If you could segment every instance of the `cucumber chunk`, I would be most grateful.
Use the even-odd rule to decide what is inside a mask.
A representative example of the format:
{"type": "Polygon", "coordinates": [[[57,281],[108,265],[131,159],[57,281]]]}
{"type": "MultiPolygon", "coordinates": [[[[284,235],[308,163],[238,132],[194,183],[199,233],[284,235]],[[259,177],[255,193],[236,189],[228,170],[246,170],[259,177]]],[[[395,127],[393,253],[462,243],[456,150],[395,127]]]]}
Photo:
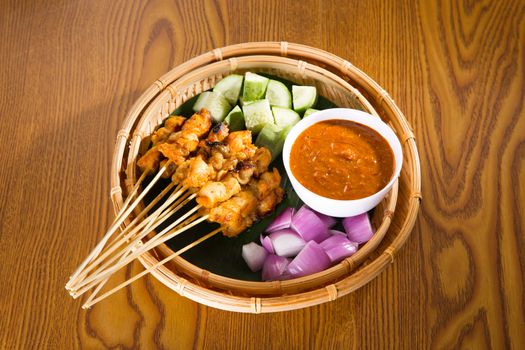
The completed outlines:
{"type": "Polygon", "coordinates": [[[270,106],[269,101],[264,99],[255,101],[249,104],[245,104],[242,108],[244,115],[246,128],[254,133],[258,133],[266,124],[274,124],[274,118],[270,106]]]}
{"type": "Polygon", "coordinates": [[[279,127],[283,128],[288,126],[292,126],[299,122],[301,119],[298,113],[290,109],[281,107],[272,107],[272,110],[275,121],[275,124],[279,127]]]}
{"type": "Polygon", "coordinates": [[[221,122],[229,112],[232,108],[227,99],[221,94],[217,92],[209,91],[201,93],[194,105],[192,109],[196,112],[200,111],[203,108],[207,109],[210,113],[214,121],[221,122]]]}
{"type": "Polygon", "coordinates": [[[240,97],[239,98],[239,104],[242,108],[245,105],[249,104],[253,102],[256,102],[254,101],[245,101],[242,96],[240,97]]]}
{"type": "Polygon", "coordinates": [[[319,110],[311,108],[310,108],[306,110],[303,116],[303,118],[308,116],[309,115],[319,111],[319,110]]]}
{"type": "Polygon", "coordinates": [[[243,91],[243,101],[250,101],[263,99],[265,95],[269,79],[260,75],[246,71],[245,76],[243,91]]]}
{"type": "Polygon", "coordinates": [[[231,105],[235,105],[238,101],[241,90],[244,77],[241,75],[236,74],[232,74],[227,76],[217,83],[212,91],[221,93],[228,101],[231,105]]]}
{"type": "Polygon", "coordinates": [[[317,101],[317,95],[316,88],[312,86],[300,86],[292,85],[293,104],[293,108],[296,112],[301,114],[309,108],[313,107],[317,101]]]}
{"type": "Polygon", "coordinates": [[[237,104],[230,112],[223,121],[227,124],[230,131],[238,131],[246,129],[245,125],[244,116],[242,110],[237,104]]]}
{"type": "Polygon", "coordinates": [[[267,124],[261,131],[258,136],[254,144],[259,147],[265,147],[271,152],[272,156],[272,162],[281,154],[286,137],[292,126],[290,126],[283,128],[278,126],[274,124],[267,124]]]}
{"type": "Polygon", "coordinates": [[[265,98],[269,100],[271,106],[282,107],[292,109],[292,96],[289,89],[282,82],[274,80],[269,80],[267,88],[265,98]]]}

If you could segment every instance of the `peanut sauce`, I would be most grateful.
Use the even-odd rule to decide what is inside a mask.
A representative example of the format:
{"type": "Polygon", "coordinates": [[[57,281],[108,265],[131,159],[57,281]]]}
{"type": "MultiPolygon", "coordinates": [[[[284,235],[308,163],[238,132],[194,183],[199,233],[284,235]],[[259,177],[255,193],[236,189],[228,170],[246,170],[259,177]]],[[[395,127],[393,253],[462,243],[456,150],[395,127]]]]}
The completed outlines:
{"type": "Polygon", "coordinates": [[[391,179],[394,169],[394,155],[387,141],[376,131],[364,125],[350,121],[334,119],[320,122],[309,127],[300,134],[292,146],[290,158],[290,166],[293,174],[301,184],[313,192],[325,197],[341,200],[349,200],[367,197],[381,190],[391,179]]]}

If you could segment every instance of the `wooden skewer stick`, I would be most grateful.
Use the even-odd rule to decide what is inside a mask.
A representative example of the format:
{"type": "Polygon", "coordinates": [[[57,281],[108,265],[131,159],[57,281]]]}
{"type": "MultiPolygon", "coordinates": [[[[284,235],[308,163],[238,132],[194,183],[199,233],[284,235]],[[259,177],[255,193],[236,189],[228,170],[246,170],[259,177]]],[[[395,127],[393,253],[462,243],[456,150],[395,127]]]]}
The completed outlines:
{"type": "Polygon", "coordinates": [[[116,216],[114,221],[116,221],[128,207],[131,201],[135,196],[139,189],[142,183],[146,177],[150,172],[149,170],[143,172],[133,187],[131,191],[126,198],[122,206],[116,216]]]}
{"type": "MultiPolygon", "coordinates": [[[[75,299],[90,289],[106,276],[109,276],[117,271],[147,251],[156,247],[166,241],[205,220],[208,216],[201,217],[194,221],[166,236],[166,233],[168,233],[174,229],[198,208],[194,208],[179,218],[173,223],[156,235],[160,237],[164,236],[168,239],[163,239],[159,242],[159,240],[154,238],[142,246],[140,250],[139,249],[129,254],[126,260],[110,265],[117,258],[113,257],[106,263],[94,272],[77,286],[76,290],[70,293],[73,298],[75,299]]],[[[137,242],[133,242],[135,245],[137,242]]],[[[144,236],[148,233],[147,231],[144,236]]]]}
{"type": "MultiPolygon", "coordinates": [[[[90,303],[93,299],[100,291],[107,282],[109,279],[109,277],[99,283],[99,284],[94,291],[87,300],[86,303],[90,303]]],[[[129,251],[121,257],[120,261],[124,260],[132,252],[131,250],[129,251]]]]}
{"type": "Polygon", "coordinates": [[[166,235],[194,212],[201,207],[198,205],[179,218],[165,229],[156,235],[152,240],[148,242],[140,249],[130,254],[126,260],[122,262],[114,264],[114,265],[102,271],[99,269],[77,285],[77,291],[70,293],[75,299],[90,289],[105,277],[114,273],[124,266],[128,264],[142,254],[147,251],[157,246],[183,232],[203,221],[207,219],[208,215],[203,216],[189,224],[166,235]]]}
{"type": "MultiPolygon", "coordinates": [[[[182,227],[178,229],[174,230],[177,226],[180,226],[180,222],[176,225],[172,224],[160,233],[156,235],[142,246],[130,255],[126,264],[130,262],[147,251],[152,249],[169,240],[185,231],[189,228],[194,226],[208,218],[208,215],[203,216],[195,215],[193,221],[182,227]]],[[[187,217],[200,208],[197,206],[178,219],[182,221],[185,220],[187,221],[187,217]]]]}
{"type": "MultiPolygon", "coordinates": [[[[162,197],[158,197],[153,201],[138,215],[136,219],[121,232],[118,237],[120,240],[112,242],[105,250],[103,255],[92,263],[94,264],[98,264],[122,244],[129,241],[130,239],[134,237],[136,233],[143,229],[147,229],[148,225],[155,221],[165,208],[167,206],[171,204],[171,209],[180,203],[181,199],[176,198],[185,191],[179,185],[174,193],[153,213],[133,228],[132,224],[133,224],[149,212],[151,209],[162,197]]],[[[173,186],[173,183],[167,187],[173,186]]],[[[87,272],[93,268],[90,268],[87,272]]]]}
{"type": "Polygon", "coordinates": [[[210,238],[222,230],[219,228],[202,237],[183,248],[165,258],[147,269],[115,287],[94,300],[88,300],[81,308],[87,309],[121,289],[125,287],[161,266],[190,249],[210,238]]]}
{"type": "Polygon", "coordinates": [[[173,228],[172,229],[172,233],[164,234],[165,230],[158,234],[153,237],[142,246],[134,252],[137,256],[142,254],[140,250],[146,251],[154,248],[170,239],[174,237],[179,234],[178,233],[173,236],[173,232],[177,229],[183,228],[197,220],[201,222],[207,218],[207,217],[203,219],[202,215],[198,213],[194,214],[188,218],[187,215],[194,213],[195,208],[193,208],[192,211],[185,214],[185,220],[173,228]]]}
{"type": "Polygon", "coordinates": [[[161,176],[165,172],[172,162],[168,161],[158,172],[157,174],[148,185],[144,191],[142,191],[132,204],[128,206],[118,219],[115,221],[99,243],[88,257],[83,261],[79,267],[71,277],[69,282],[65,285],[68,290],[76,281],[79,275],[83,270],[87,264],[95,258],[100,252],[106,243],[113,234],[120,226],[125,219],[142,199],[151,189],[161,176]]]}
{"type": "Polygon", "coordinates": [[[152,207],[170,191],[174,184],[169,184],[159,195],[120,233],[115,240],[105,246],[104,249],[97,256],[89,265],[85,266],[82,272],[74,281],[70,281],[70,284],[66,288],[71,292],[74,288],[75,284],[80,283],[90,270],[92,270],[96,266],[113,251],[116,249],[116,245],[120,244],[128,239],[132,236],[148,223],[149,218],[146,219],[140,222],[139,223],[140,218],[147,214],[152,207]],[[123,239],[121,237],[133,228],[132,232],[128,233],[123,239]],[[138,224],[134,229],[133,226],[139,222],[138,224]],[[120,238],[120,241],[117,240],[120,238]],[[109,249],[111,252],[108,252],[109,249]]]}
{"type": "MultiPolygon", "coordinates": [[[[117,241],[119,239],[124,235],[132,228],[136,225],[138,221],[150,211],[153,207],[155,205],[174,187],[175,183],[171,182],[166,188],[140,213],[136,216],[132,222],[128,225],[117,235],[113,241],[102,247],[93,258],[91,261],[98,256],[106,249],[106,250],[112,247],[117,241]]],[[[72,286],[68,284],[66,288],[70,290],[72,286]]],[[[147,223],[143,223],[145,224],[141,226],[143,226],[147,223]]],[[[179,186],[175,191],[179,188],[179,186]]],[[[85,266],[82,267],[85,268],[85,266]]]]}
{"type": "MultiPolygon", "coordinates": [[[[106,277],[102,282],[101,281],[94,291],[90,296],[85,303],[87,304],[91,302],[96,296],[107,282],[111,276],[108,277],[106,277]]],[[[137,249],[142,245],[142,241],[139,241],[139,244],[136,245],[134,249],[129,250],[123,255],[122,256],[119,261],[120,262],[127,258],[133,251],[137,249]]],[[[186,225],[196,219],[199,214],[195,214],[195,215],[189,218],[174,229],[177,229],[186,225]]],[[[147,226],[146,231],[148,228],[147,226]]]]}
{"type": "Polygon", "coordinates": [[[196,197],[196,194],[191,194],[191,192],[186,192],[174,203],[167,209],[162,213],[160,213],[156,219],[149,221],[144,230],[151,230],[153,225],[156,224],[154,228],[164,221],[164,220],[172,215],[182,208],[191,200],[196,197]],[[154,221],[157,220],[157,222],[154,221]]]}
{"type": "MultiPolygon", "coordinates": [[[[120,252],[116,253],[107,260],[94,272],[91,274],[93,275],[102,271],[106,268],[120,256],[124,254],[138,244],[141,244],[141,240],[150,232],[163,222],[168,217],[172,215],[182,208],[191,199],[181,200],[184,198],[180,198],[174,203],[163,213],[161,212],[166,208],[164,207],[172,202],[174,198],[171,198],[153,213],[152,215],[142,222],[125,237],[124,237],[116,244],[110,248],[94,262],[95,266],[98,265],[112,253],[123,243],[128,242],[128,248],[123,247],[120,252]],[[157,219],[161,214],[164,215],[162,220],[157,219]],[[134,238],[133,242],[129,242],[130,238],[134,238]]],[[[92,265],[85,270],[86,274],[93,269],[92,265]]],[[[85,277],[86,275],[81,276],[85,277]]]]}
{"type": "MultiPolygon", "coordinates": [[[[186,188],[182,187],[181,186],[180,190],[170,195],[170,197],[147,219],[143,221],[137,226],[127,234],[119,240],[114,242],[100,255],[88,266],[84,270],[76,279],[75,284],[71,284],[69,290],[73,292],[77,285],[83,281],[83,280],[91,270],[97,266],[120,246],[126,242],[138,232],[152,220],[155,220],[160,213],[168,206],[172,204],[182,194],[186,191],[186,188]]],[[[119,255],[124,254],[124,250],[119,254],[113,257],[113,262],[119,255]]],[[[131,246],[137,243],[139,239],[134,239],[136,240],[132,242],[131,246]]]]}
{"type": "MultiPolygon", "coordinates": [[[[116,216],[113,222],[114,223],[120,218],[122,214],[127,208],[131,201],[135,196],[139,189],[142,183],[150,171],[149,170],[143,172],[133,187],[131,191],[126,198],[122,206],[116,216]]],[[[105,244],[101,244],[102,240],[99,243],[88,257],[89,260],[86,262],[88,263],[98,256],[103,249],[105,244]]],[[[138,217],[127,226],[128,227],[134,224],[134,222],[140,217],[138,217]]],[[[165,190],[167,189],[169,190],[173,186],[167,186],[165,190]]],[[[100,288],[102,288],[104,284],[101,284],[100,288]]],[[[81,264],[80,270],[81,268],[82,270],[85,266],[83,268],[81,264]]],[[[118,239],[120,235],[115,238],[118,239]]],[[[165,193],[164,190],[161,194],[165,193]]],[[[174,185],[172,182],[170,185],[174,185]]],[[[148,210],[146,207],[145,211],[148,210]]],[[[68,286],[65,287],[68,288],[68,286]]]]}
{"type": "MultiPolygon", "coordinates": [[[[89,262],[90,262],[100,254],[111,235],[106,234],[99,242],[95,248],[91,252],[88,256],[81,264],[70,278],[70,279],[66,285],[66,289],[70,289],[72,283],[89,262]]],[[[140,187],[141,184],[146,177],[149,172],[145,170],[142,174],[135,185],[123,204],[119,212],[116,216],[112,224],[112,226],[119,220],[123,213],[127,208],[132,199],[140,187]]]]}

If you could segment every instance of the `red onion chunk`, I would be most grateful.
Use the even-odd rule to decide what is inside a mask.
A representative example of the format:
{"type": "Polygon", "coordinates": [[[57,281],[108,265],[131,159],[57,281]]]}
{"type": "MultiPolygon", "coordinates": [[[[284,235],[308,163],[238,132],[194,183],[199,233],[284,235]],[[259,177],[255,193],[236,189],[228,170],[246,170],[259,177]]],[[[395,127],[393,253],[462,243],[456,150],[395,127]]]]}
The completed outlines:
{"type": "Polygon", "coordinates": [[[331,265],[330,259],[321,246],[314,241],[309,241],[297,256],[291,261],[286,270],[285,275],[290,275],[293,277],[301,277],[325,270],[327,268],[331,265]]]}
{"type": "Polygon", "coordinates": [[[318,243],[329,237],[328,228],[324,222],[318,217],[314,211],[303,205],[293,217],[291,224],[291,228],[297,232],[306,242],[314,240],[318,243]]]}
{"type": "Polygon", "coordinates": [[[266,232],[271,232],[283,229],[289,228],[291,224],[292,218],[295,212],[295,208],[289,207],[284,210],[270,223],[266,229],[266,232]]]}
{"type": "Polygon", "coordinates": [[[279,256],[289,257],[293,257],[299,253],[306,244],[302,237],[296,233],[291,229],[285,229],[273,232],[265,238],[269,238],[275,254],[279,256]]]}
{"type": "Polygon", "coordinates": [[[336,218],[314,211],[315,214],[321,219],[328,229],[333,227],[337,222],[336,218]]]}
{"type": "Polygon", "coordinates": [[[345,232],[337,230],[330,230],[328,231],[330,235],[341,235],[345,237],[347,236],[345,232]]]}
{"type": "Polygon", "coordinates": [[[366,242],[371,239],[374,233],[372,229],[370,221],[367,212],[359,215],[345,218],[342,222],[346,232],[349,240],[360,244],[366,242]]]}
{"type": "Polygon", "coordinates": [[[314,210],[305,204],[302,206],[314,212],[323,222],[328,227],[326,228],[330,228],[332,227],[337,223],[337,219],[321,213],[314,210]]]}
{"type": "Polygon", "coordinates": [[[267,250],[268,253],[275,254],[271,239],[267,236],[265,237],[261,235],[260,238],[261,243],[263,247],[267,250]]]}
{"type": "Polygon", "coordinates": [[[290,260],[284,257],[276,256],[278,255],[269,254],[266,258],[262,270],[262,279],[265,281],[270,281],[279,280],[289,264],[290,260]]]}
{"type": "Polygon", "coordinates": [[[356,252],[358,248],[358,244],[349,240],[346,236],[335,234],[327,239],[320,243],[320,245],[324,250],[330,259],[332,263],[337,263],[346,258],[352,255],[356,252]]]}
{"type": "Polygon", "coordinates": [[[335,234],[326,239],[319,244],[324,250],[326,250],[342,244],[349,241],[346,235],[335,234]]]}
{"type": "Polygon", "coordinates": [[[256,272],[262,268],[268,253],[264,248],[253,242],[251,242],[242,246],[242,256],[247,264],[251,271],[256,272]]]}

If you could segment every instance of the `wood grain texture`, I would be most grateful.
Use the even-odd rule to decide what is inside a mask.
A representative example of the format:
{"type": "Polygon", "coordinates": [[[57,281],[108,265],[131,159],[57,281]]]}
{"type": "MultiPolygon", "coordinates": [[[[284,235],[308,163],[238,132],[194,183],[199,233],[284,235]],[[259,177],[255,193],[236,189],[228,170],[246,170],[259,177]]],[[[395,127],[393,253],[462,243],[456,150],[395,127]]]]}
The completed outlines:
{"type": "MultiPolygon", "coordinates": [[[[105,2],[52,0],[46,2],[2,1],[0,15],[0,152],[0,281],[0,349],[194,348],[229,349],[323,348],[482,349],[523,348],[525,341],[525,171],[525,2],[521,1],[267,1],[193,1],[105,2]],[[145,278],[88,311],[81,310],[79,302],[71,300],[63,288],[70,274],[95,244],[112,219],[108,175],[116,132],[128,109],[149,84],[171,68],[200,53],[229,44],[264,40],[284,40],[316,46],[344,57],[378,81],[396,101],[413,126],[417,138],[423,173],[423,205],[413,234],[391,267],[362,289],[332,303],[293,312],[258,315],[235,314],[202,306],[177,295],[152,278],[145,278]]],[[[142,270],[137,264],[126,271],[127,276],[142,270]]]]}

